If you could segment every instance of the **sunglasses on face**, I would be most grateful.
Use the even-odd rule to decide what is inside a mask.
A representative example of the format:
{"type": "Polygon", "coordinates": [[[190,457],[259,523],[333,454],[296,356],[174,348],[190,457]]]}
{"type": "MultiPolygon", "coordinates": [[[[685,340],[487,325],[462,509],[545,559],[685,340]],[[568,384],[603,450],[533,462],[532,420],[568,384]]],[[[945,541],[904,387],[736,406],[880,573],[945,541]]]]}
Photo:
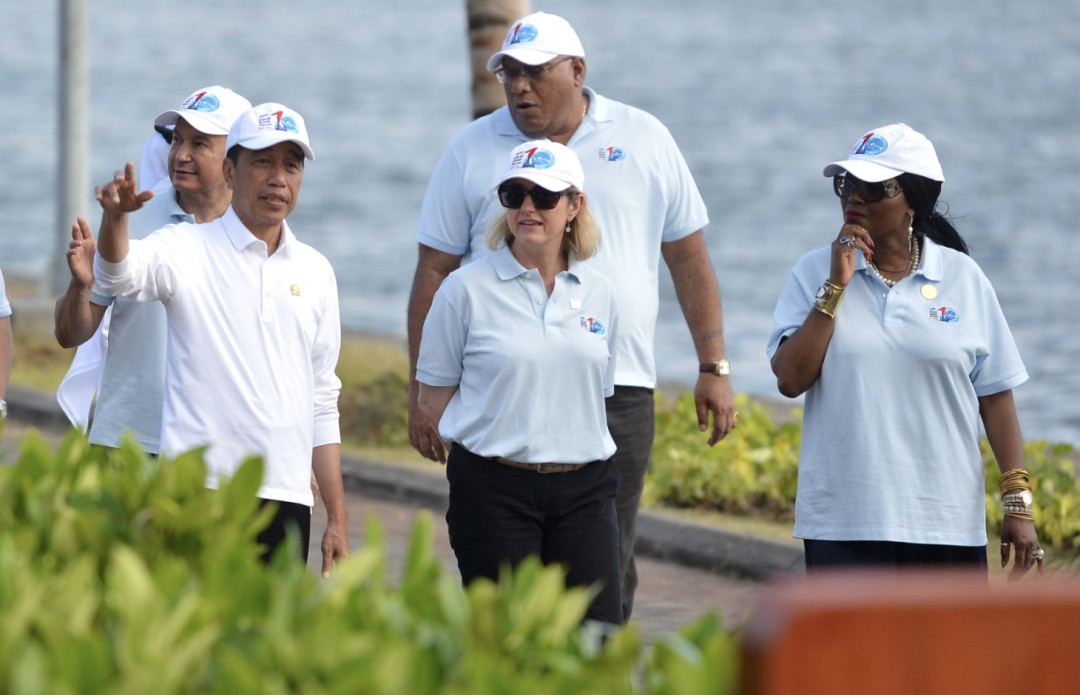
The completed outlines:
{"type": "Polygon", "coordinates": [[[854,192],[858,192],[861,199],[866,203],[875,203],[887,197],[892,198],[898,196],[902,191],[898,182],[894,179],[882,182],[869,183],[848,175],[835,175],[833,181],[835,194],[844,201],[848,200],[854,192]]]}
{"type": "Polygon", "coordinates": [[[530,197],[534,207],[538,210],[549,210],[554,208],[558,205],[559,199],[569,191],[554,192],[537,185],[530,190],[517,183],[503,183],[498,188],[498,194],[499,200],[503,207],[511,209],[519,209],[523,204],[526,196],[530,197]]]}

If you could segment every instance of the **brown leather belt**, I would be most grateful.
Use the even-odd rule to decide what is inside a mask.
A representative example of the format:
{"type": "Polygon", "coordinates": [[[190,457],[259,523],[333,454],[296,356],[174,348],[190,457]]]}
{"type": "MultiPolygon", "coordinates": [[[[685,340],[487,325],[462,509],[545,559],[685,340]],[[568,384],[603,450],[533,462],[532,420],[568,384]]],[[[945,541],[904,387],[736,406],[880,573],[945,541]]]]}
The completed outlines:
{"type": "Polygon", "coordinates": [[[489,457],[489,460],[512,467],[532,471],[543,474],[552,473],[563,473],[578,470],[589,464],[587,463],[574,464],[562,463],[542,463],[534,464],[515,461],[499,457],[489,457]]]}

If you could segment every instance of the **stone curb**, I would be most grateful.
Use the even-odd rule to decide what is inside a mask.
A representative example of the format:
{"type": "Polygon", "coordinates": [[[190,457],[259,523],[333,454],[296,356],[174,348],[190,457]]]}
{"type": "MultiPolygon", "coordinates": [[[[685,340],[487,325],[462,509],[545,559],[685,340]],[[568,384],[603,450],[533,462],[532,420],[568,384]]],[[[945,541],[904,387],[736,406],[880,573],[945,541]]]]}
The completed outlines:
{"type": "MultiPolygon", "coordinates": [[[[785,543],[747,533],[733,531],[651,510],[642,510],[639,514],[635,550],[642,555],[699,569],[762,581],[782,576],[803,573],[803,551],[796,543],[785,543]]],[[[384,500],[401,502],[430,508],[438,514],[446,511],[448,504],[448,483],[441,471],[402,464],[394,464],[346,454],[342,458],[342,477],[346,489],[384,500]]],[[[65,428],[70,425],[52,394],[10,385],[7,392],[10,418],[38,428],[65,428]]]]}

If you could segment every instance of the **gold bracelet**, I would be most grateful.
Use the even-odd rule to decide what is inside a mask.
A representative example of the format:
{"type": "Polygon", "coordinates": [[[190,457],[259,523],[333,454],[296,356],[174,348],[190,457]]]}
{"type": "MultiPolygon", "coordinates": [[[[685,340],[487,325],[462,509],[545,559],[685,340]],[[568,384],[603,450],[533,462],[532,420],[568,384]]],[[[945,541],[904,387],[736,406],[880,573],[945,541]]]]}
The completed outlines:
{"type": "Polygon", "coordinates": [[[814,308],[831,318],[835,318],[837,310],[844,296],[845,288],[831,283],[827,278],[816,292],[814,304],[814,308]]]}
{"type": "Polygon", "coordinates": [[[1006,494],[1013,490],[1031,490],[1028,472],[1022,468],[1017,469],[1011,469],[1000,475],[998,482],[998,488],[1002,495],[1006,494]]]}

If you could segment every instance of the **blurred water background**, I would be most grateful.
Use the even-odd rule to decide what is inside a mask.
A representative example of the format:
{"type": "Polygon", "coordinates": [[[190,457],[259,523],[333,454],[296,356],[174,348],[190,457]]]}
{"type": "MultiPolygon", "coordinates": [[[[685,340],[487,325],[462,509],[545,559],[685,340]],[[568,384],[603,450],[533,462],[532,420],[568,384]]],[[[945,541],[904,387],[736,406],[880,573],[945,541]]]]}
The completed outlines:
{"type": "MultiPolygon", "coordinates": [[[[568,17],[586,45],[589,86],[659,116],[678,140],[710,210],[707,240],[723,294],[728,352],[737,391],[778,398],[764,350],[776,298],[793,262],[808,249],[828,243],[841,225],[838,203],[820,169],[870,128],[902,120],[928,135],[936,146],[947,177],[942,198],[998,292],[1032,379],[1015,392],[1026,436],[1080,443],[1080,346],[1074,265],[1079,261],[1080,149],[1080,3],[947,0],[865,3],[836,0],[761,0],[751,3],[633,0],[549,0],[531,6],[568,17]]],[[[470,111],[464,1],[432,0],[386,3],[365,0],[313,0],[303,3],[93,1],[91,5],[91,181],[100,184],[128,159],[137,162],[155,115],[204,85],[223,83],[256,102],[279,101],[299,110],[307,120],[317,160],[307,168],[300,203],[290,222],[301,236],[327,255],[338,272],[345,328],[403,337],[406,303],[416,257],[415,228],[418,209],[431,170],[448,141],[468,120],[470,111]]],[[[0,145],[8,180],[0,188],[0,264],[6,273],[42,275],[57,252],[58,2],[0,1],[0,89],[5,105],[0,145]]],[[[697,362],[669,280],[665,278],[657,338],[658,374],[669,383],[693,383],[697,362]]],[[[97,207],[87,190],[86,210],[96,225],[97,207]]]]}

